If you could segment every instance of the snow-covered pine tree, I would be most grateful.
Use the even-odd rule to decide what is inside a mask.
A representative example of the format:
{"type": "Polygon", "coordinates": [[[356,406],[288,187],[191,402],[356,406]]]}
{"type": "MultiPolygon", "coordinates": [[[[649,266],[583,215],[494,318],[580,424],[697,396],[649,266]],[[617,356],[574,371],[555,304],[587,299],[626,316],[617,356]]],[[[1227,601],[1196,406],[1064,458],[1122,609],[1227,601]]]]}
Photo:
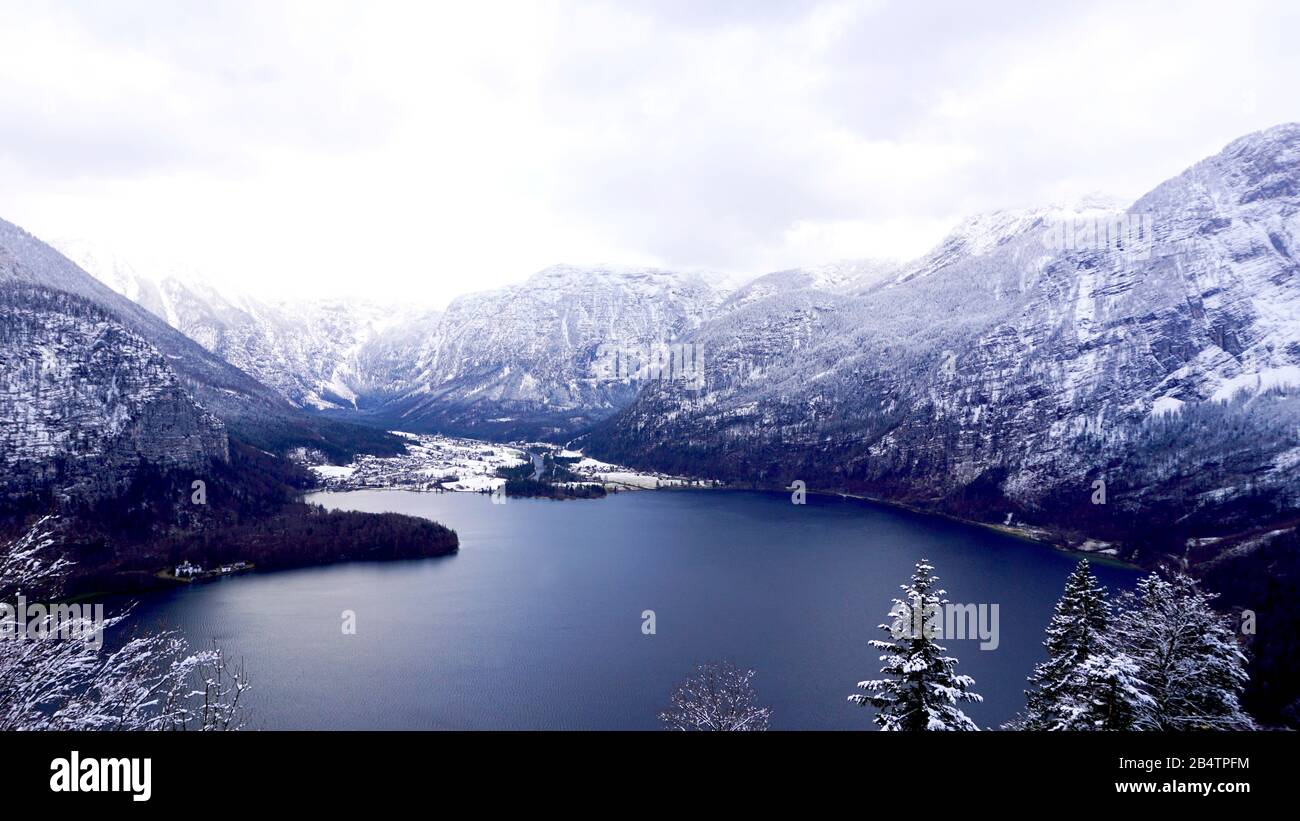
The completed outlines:
{"type": "Polygon", "coordinates": [[[890,640],[872,640],[869,645],[885,652],[879,658],[884,664],[881,671],[887,678],[859,682],[857,686],[867,693],[849,695],[850,702],[876,707],[875,723],[885,731],[978,731],[978,726],[957,705],[962,702],[981,702],[983,697],[970,690],[974,679],[956,673],[957,659],[943,655],[947,649],[934,641],[946,601],[945,591],[936,587],[938,579],[927,559],[921,559],[916,565],[910,584],[900,586],[905,596],[895,600],[889,614],[895,619],[891,625],[878,625],[890,635],[890,640]]]}
{"type": "Polygon", "coordinates": [[[1051,729],[1119,731],[1139,729],[1149,714],[1153,701],[1145,691],[1145,684],[1139,677],[1139,664],[1125,652],[1104,650],[1088,656],[1071,674],[1072,681],[1055,706],[1055,715],[1051,729]]]}
{"type": "Polygon", "coordinates": [[[1110,621],[1110,605],[1105,588],[1091,572],[1089,562],[1084,558],[1067,579],[1064,590],[1047,628],[1044,644],[1049,659],[1038,664],[1029,678],[1030,689],[1026,691],[1027,705],[1022,728],[1030,730],[1045,730],[1058,729],[1067,713],[1066,704],[1072,705],[1079,693],[1080,679],[1077,674],[1082,665],[1092,656],[1106,652],[1106,636],[1110,621]]]}
{"type": "Polygon", "coordinates": [[[1217,729],[1248,729],[1256,726],[1239,702],[1248,679],[1245,656],[1238,645],[1228,618],[1211,609],[1213,595],[1202,591],[1194,580],[1183,573],[1164,578],[1154,573],[1138,582],[1136,595],[1127,596],[1124,610],[1116,621],[1116,640],[1138,663],[1137,677],[1143,681],[1152,704],[1138,722],[1138,729],[1175,730],[1217,729]]]}

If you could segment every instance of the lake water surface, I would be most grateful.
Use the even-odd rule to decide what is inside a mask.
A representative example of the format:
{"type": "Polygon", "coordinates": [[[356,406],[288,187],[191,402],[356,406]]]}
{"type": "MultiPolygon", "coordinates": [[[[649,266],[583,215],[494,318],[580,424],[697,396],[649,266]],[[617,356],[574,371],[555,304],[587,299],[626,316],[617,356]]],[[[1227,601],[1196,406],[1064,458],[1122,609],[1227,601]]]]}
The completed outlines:
{"type": "MultiPolygon", "coordinates": [[[[621,493],[601,500],[564,501],[512,499],[499,506],[480,494],[371,491],[313,494],[308,501],[339,509],[400,512],[435,519],[459,531],[461,553],[442,559],[341,565],[225,578],[144,597],[132,617],[136,622],[180,628],[199,647],[215,642],[244,664],[255,686],[249,693],[253,727],[341,729],[653,729],[674,685],[702,661],[725,658],[758,671],[754,681],[762,701],[773,708],[773,728],[865,729],[872,713],[845,701],[858,680],[877,677],[878,653],[867,646],[918,558],[931,560],[951,601],[999,606],[999,647],[980,651],[978,639],[944,642],[986,700],[966,710],[982,726],[996,725],[1022,709],[1025,677],[1041,656],[1042,632],[1076,557],[976,527],[847,499],[811,496],[799,507],[786,494],[683,490],[621,493]],[[344,610],[356,613],[356,635],[342,634],[344,610]],[[642,634],[642,612],[654,610],[656,634],[642,634]]],[[[1097,574],[1112,588],[1132,586],[1134,571],[1093,563],[1097,574]]]]}

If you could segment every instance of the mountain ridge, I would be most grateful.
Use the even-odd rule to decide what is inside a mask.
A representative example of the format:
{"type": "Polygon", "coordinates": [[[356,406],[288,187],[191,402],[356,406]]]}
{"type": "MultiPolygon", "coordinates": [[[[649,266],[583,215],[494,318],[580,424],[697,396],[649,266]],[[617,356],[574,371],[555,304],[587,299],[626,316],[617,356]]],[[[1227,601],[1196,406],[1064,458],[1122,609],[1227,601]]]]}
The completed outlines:
{"type": "Polygon", "coordinates": [[[42,286],[84,298],[103,309],[159,351],[197,402],[224,422],[230,432],[263,449],[279,453],[293,446],[310,446],[332,454],[336,458],[347,458],[359,451],[395,454],[403,449],[399,438],[373,428],[307,416],[298,411],[280,394],[175,329],[153,313],[94,278],[48,244],[15,225],[0,218],[0,283],[22,283],[42,286]]]}
{"type": "Polygon", "coordinates": [[[860,492],[987,521],[1047,522],[1117,540],[1143,529],[1142,515],[1155,511],[1186,530],[1244,521],[1241,504],[1266,504],[1279,516],[1300,504],[1285,468],[1300,452],[1292,424],[1300,354],[1300,282],[1291,250],[1298,240],[1300,127],[1288,125],[1245,137],[1137,200],[1124,215],[1153,215],[1149,247],[1051,248],[1045,215],[994,221],[974,245],[944,242],[897,280],[839,301],[778,299],[756,306],[747,326],[760,338],[739,338],[732,319],[714,319],[691,338],[705,341],[707,390],[698,394],[667,383],[648,385],[633,404],[583,439],[597,457],[667,470],[712,470],[710,475],[777,486],[802,478],[809,486],[860,492]],[[1209,436],[1212,421],[1233,426],[1233,460],[1191,435],[1209,436]],[[1183,436],[1186,440],[1166,471],[1156,444],[1183,436]],[[1096,481],[1108,481],[1112,491],[1107,506],[1090,504],[1096,481]],[[758,348],[766,358],[756,377],[750,365],[758,348]],[[1237,388],[1256,388],[1252,395],[1228,402],[1237,388]]]}

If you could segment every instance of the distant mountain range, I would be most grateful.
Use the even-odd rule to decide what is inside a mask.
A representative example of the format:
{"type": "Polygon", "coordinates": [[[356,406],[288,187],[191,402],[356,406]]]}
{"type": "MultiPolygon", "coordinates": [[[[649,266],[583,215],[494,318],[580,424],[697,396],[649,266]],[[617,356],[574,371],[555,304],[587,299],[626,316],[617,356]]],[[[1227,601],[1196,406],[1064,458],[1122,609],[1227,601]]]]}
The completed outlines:
{"type": "Polygon", "coordinates": [[[386,328],[418,318],[414,311],[359,301],[331,301],[271,302],[227,290],[200,279],[173,274],[147,275],[114,253],[80,240],[59,240],[53,244],[71,260],[122,296],[127,297],[190,339],[275,390],[296,407],[354,409],[357,392],[366,388],[360,379],[358,357],[363,346],[380,335],[386,328]]]}
{"type": "Polygon", "coordinates": [[[637,384],[598,379],[593,371],[600,348],[636,349],[680,338],[715,314],[726,293],[715,277],[648,268],[553,266],[516,285],[457,298],[443,311],[400,309],[356,300],[269,302],[172,275],[147,276],[112,253],[75,240],[58,243],[69,257],[120,295],[131,299],[177,331],[276,391],[294,406],[381,426],[493,438],[563,437],[586,429],[633,401],[637,384]]]}

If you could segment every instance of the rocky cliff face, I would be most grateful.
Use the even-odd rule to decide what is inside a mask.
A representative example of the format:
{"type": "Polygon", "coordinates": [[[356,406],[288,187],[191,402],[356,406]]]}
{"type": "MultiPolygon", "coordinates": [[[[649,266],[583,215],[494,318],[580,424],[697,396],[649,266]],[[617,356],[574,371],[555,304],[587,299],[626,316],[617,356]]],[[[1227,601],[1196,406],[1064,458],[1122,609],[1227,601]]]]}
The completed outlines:
{"type": "Polygon", "coordinates": [[[0,488],[8,497],[52,486],[79,498],[111,495],[142,461],[161,468],[200,469],[214,460],[228,460],[228,443],[225,426],[191,399],[163,357],[145,340],[122,327],[115,319],[80,297],[39,287],[11,284],[0,287],[0,374],[0,488]]]}
{"type": "Polygon", "coordinates": [[[596,453],[613,460],[646,462],[669,469],[705,468],[730,477],[854,490],[1001,521],[1007,513],[1025,520],[1065,523],[1117,536],[1155,519],[1188,528],[1230,527],[1266,511],[1279,516],[1300,506],[1291,468],[1300,460],[1300,287],[1294,255],[1300,233],[1300,126],[1285,126],[1244,138],[1145,196],[1120,215],[1111,210],[1009,212],[970,220],[929,255],[886,280],[849,294],[814,288],[760,299],[695,331],[706,351],[707,388],[697,393],[669,383],[650,385],[632,406],[588,439],[596,453]],[[1108,483],[1107,505],[1092,505],[1097,481],[1108,483]]]}

